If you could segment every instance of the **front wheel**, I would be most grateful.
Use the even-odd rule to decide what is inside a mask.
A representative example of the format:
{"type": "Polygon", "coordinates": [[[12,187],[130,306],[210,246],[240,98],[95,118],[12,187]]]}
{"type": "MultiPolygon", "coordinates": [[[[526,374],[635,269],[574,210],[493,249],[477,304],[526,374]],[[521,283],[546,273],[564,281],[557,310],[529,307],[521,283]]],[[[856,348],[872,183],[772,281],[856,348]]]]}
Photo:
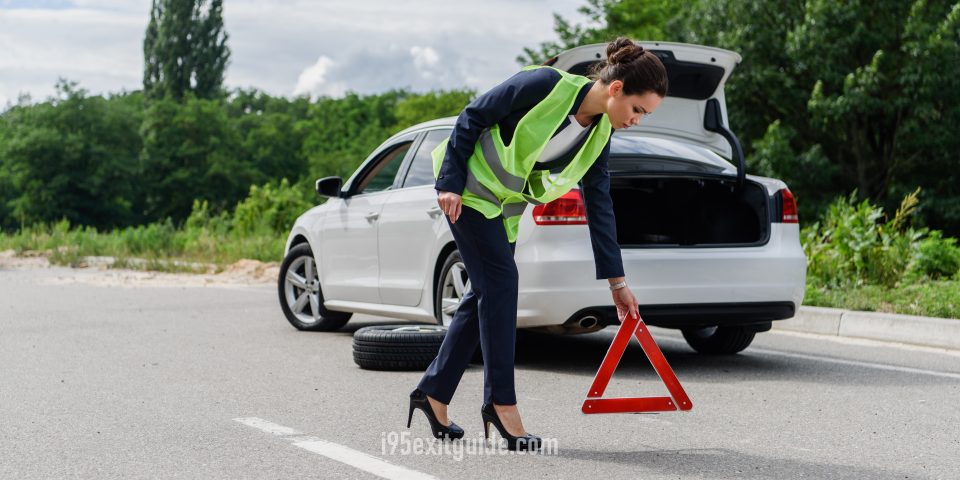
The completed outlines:
{"type": "Polygon", "coordinates": [[[298,330],[311,331],[330,331],[339,329],[347,323],[353,313],[333,311],[325,308],[316,262],[309,244],[303,243],[291,248],[281,265],[278,281],[279,298],[282,310],[288,321],[298,330]]]}
{"type": "Polygon", "coordinates": [[[745,327],[731,327],[712,326],[708,327],[682,330],[682,334],[689,345],[699,353],[714,355],[726,355],[735,354],[747,348],[755,337],[756,331],[749,330],[745,327]]]}

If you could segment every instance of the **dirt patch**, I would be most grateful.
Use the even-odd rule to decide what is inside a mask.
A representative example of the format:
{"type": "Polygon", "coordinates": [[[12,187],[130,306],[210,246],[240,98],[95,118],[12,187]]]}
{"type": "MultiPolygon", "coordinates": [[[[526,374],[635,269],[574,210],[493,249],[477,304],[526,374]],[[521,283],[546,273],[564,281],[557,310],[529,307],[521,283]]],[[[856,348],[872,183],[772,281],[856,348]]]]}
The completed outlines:
{"type": "MultiPolygon", "coordinates": [[[[244,259],[224,267],[218,274],[211,264],[206,273],[180,273],[118,268],[110,268],[114,261],[113,257],[86,257],[80,262],[83,266],[78,268],[62,267],[51,265],[43,252],[22,252],[19,256],[12,250],[0,251],[0,269],[19,269],[58,268],[63,272],[39,280],[45,284],[57,284],[80,283],[100,286],[133,288],[140,287],[185,287],[263,285],[275,283],[279,272],[279,263],[244,259]]],[[[139,259],[125,260],[126,264],[147,265],[151,263],[139,259]]]]}
{"type": "Polygon", "coordinates": [[[24,251],[18,256],[13,249],[0,251],[0,268],[7,269],[47,268],[51,265],[43,252],[31,251],[24,251]]]}
{"type": "Polygon", "coordinates": [[[239,279],[247,279],[252,282],[269,283],[275,282],[278,278],[280,265],[279,262],[263,262],[255,260],[243,259],[228,266],[216,276],[224,276],[239,279]]]}

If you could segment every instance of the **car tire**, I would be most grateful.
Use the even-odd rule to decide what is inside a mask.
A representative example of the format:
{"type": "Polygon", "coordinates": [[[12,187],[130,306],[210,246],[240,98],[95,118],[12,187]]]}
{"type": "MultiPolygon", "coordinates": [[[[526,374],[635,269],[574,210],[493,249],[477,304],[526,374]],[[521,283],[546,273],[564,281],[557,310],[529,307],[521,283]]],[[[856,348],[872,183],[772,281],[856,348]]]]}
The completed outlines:
{"type": "Polygon", "coordinates": [[[399,324],[397,325],[381,325],[364,327],[357,330],[353,337],[353,360],[360,368],[372,370],[425,370],[437,355],[446,333],[446,326],[399,324]]]}
{"type": "Polygon", "coordinates": [[[448,253],[442,264],[434,296],[434,307],[435,317],[438,325],[448,325],[460,301],[470,287],[470,281],[461,256],[458,250],[455,249],[448,253]]]}
{"type": "Polygon", "coordinates": [[[306,331],[333,331],[342,327],[352,318],[352,313],[329,310],[324,307],[324,301],[315,259],[308,243],[302,243],[291,248],[281,265],[278,280],[278,291],[281,308],[289,323],[299,330],[306,331]]]}
{"type": "Polygon", "coordinates": [[[731,327],[713,326],[694,329],[682,329],[682,333],[686,341],[693,349],[702,354],[717,355],[726,355],[735,354],[749,347],[757,332],[749,330],[745,327],[731,327]]]}

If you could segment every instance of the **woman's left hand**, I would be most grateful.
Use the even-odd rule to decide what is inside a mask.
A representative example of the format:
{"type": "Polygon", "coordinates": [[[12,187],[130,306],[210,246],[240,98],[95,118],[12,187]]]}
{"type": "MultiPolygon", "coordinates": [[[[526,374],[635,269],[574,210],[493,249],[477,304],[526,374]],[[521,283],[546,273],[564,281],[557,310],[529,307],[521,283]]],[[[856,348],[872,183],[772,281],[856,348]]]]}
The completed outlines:
{"type": "Polygon", "coordinates": [[[612,291],[613,300],[617,309],[618,318],[622,320],[628,318],[628,314],[632,318],[639,319],[638,301],[628,286],[612,291]]]}

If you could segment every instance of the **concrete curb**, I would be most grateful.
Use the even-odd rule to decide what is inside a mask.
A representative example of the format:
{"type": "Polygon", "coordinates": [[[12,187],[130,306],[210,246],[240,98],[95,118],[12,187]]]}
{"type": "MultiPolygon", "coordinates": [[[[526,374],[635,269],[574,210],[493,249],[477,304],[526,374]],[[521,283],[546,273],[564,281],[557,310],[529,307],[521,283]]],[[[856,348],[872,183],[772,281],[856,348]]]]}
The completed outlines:
{"type": "Polygon", "coordinates": [[[801,306],[797,315],[790,319],[773,322],[773,329],[792,331],[913,344],[917,345],[960,350],[960,320],[885,313],[854,311],[832,308],[801,306]]]}

